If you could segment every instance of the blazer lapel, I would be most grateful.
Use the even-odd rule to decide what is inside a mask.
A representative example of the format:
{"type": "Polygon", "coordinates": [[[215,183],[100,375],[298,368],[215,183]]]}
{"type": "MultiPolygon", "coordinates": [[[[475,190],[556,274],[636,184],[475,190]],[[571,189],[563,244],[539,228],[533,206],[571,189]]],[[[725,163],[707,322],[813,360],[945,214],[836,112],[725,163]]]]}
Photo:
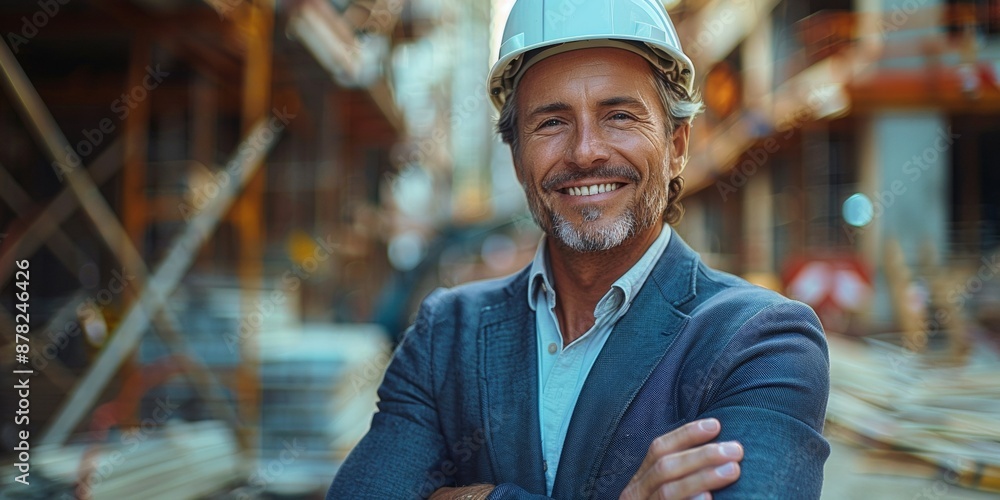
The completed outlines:
{"type": "Polygon", "coordinates": [[[491,441],[487,443],[496,483],[507,482],[515,483],[533,493],[546,494],[538,413],[538,388],[537,345],[535,318],[527,303],[527,272],[518,275],[510,286],[505,300],[485,307],[481,310],[482,326],[479,332],[480,386],[483,396],[481,409],[487,436],[491,441]]]}
{"type": "Polygon", "coordinates": [[[618,322],[590,371],[574,410],[564,443],[553,491],[554,498],[587,498],[600,496],[596,482],[600,466],[615,430],[634,397],[662,358],[678,333],[690,319],[674,307],[693,298],[698,256],[686,245],[675,232],[659,261],[627,312],[618,322]]]}

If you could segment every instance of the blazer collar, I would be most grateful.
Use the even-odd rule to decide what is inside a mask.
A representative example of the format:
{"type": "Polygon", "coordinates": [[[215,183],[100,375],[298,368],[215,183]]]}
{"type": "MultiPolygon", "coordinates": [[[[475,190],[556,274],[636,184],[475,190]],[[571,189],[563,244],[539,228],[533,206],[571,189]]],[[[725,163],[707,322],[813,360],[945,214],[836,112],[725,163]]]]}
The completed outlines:
{"type": "Polygon", "coordinates": [[[659,261],[627,313],[620,319],[591,370],[575,407],[566,436],[553,491],[554,498],[576,498],[602,496],[595,488],[600,466],[617,426],[633,399],[689,319],[676,308],[696,296],[696,282],[699,257],[675,232],[659,261]]]}
{"type": "Polygon", "coordinates": [[[479,378],[485,433],[491,441],[488,446],[495,484],[509,482],[517,484],[530,492],[544,495],[546,491],[538,414],[538,385],[537,346],[535,317],[526,300],[528,283],[528,270],[524,269],[511,280],[498,302],[484,306],[481,311],[481,325],[478,331],[479,378]]]}
{"type": "Polygon", "coordinates": [[[695,298],[697,291],[696,284],[700,258],[697,252],[690,248],[687,244],[675,231],[664,253],[650,277],[656,284],[663,299],[676,308],[695,298]]]}

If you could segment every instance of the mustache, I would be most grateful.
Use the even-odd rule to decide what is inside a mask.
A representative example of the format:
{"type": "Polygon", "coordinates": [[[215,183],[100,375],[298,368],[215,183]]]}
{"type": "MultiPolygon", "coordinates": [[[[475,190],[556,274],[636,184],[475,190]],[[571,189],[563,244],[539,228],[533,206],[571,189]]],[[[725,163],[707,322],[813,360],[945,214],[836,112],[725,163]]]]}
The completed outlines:
{"type": "Polygon", "coordinates": [[[571,170],[554,174],[549,178],[542,182],[542,188],[549,192],[559,185],[565,183],[590,179],[607,178],[622,178],[637,184],[641,179],[641,177],[637,170],[632,167],[623,165],[604,165],[593,169],[581,170],[571,170]]]}

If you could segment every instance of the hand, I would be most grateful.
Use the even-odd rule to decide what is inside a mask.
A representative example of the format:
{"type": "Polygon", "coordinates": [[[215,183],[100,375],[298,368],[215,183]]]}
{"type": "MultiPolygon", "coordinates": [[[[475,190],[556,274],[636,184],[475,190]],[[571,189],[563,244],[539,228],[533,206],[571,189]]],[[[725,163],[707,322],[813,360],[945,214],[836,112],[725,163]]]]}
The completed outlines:
{"type": "Polygon", "coordinates": [[[485,500],[495,487],[492,485],[483,484],[471,486],[454,488],[452,487],[446,487],[438,489],[430,496],[428,500],[485,500]]]}
{"type": "Polygon", "coordinates": [[[743,459],[743,447],[737,442],[713,443],[705,444],[716,437],[722,429],[719,421],[713,418],[691,422],[655,439],[638,471],[621,494],[620,500],[639,500],[654,499],[663,500],[695,497],[699,500],[711,499],[710,491],[722,488],[736,481],[740,475],[739,461],[743,459]]]}

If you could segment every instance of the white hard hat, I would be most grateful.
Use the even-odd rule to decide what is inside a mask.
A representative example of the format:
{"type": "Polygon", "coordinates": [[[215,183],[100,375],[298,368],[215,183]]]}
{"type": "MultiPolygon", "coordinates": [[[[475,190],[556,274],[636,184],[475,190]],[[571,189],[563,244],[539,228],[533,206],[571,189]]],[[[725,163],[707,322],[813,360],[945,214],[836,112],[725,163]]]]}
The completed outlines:
{"type": "Polygon", "coordinates": [[[576,49],[599,47],[616,47],[631,51],[642,56],[658,67],[689,92],[693,91],[694,69],[690,60],[683,52],[675,28],[660,0],[517,0],[511,11],[506,24],[499,53],[499,59],[490,72],[489,81],[489,92],[494,105],[499,109],[526,70],[532,65],[550,56],[576,49]]]}

